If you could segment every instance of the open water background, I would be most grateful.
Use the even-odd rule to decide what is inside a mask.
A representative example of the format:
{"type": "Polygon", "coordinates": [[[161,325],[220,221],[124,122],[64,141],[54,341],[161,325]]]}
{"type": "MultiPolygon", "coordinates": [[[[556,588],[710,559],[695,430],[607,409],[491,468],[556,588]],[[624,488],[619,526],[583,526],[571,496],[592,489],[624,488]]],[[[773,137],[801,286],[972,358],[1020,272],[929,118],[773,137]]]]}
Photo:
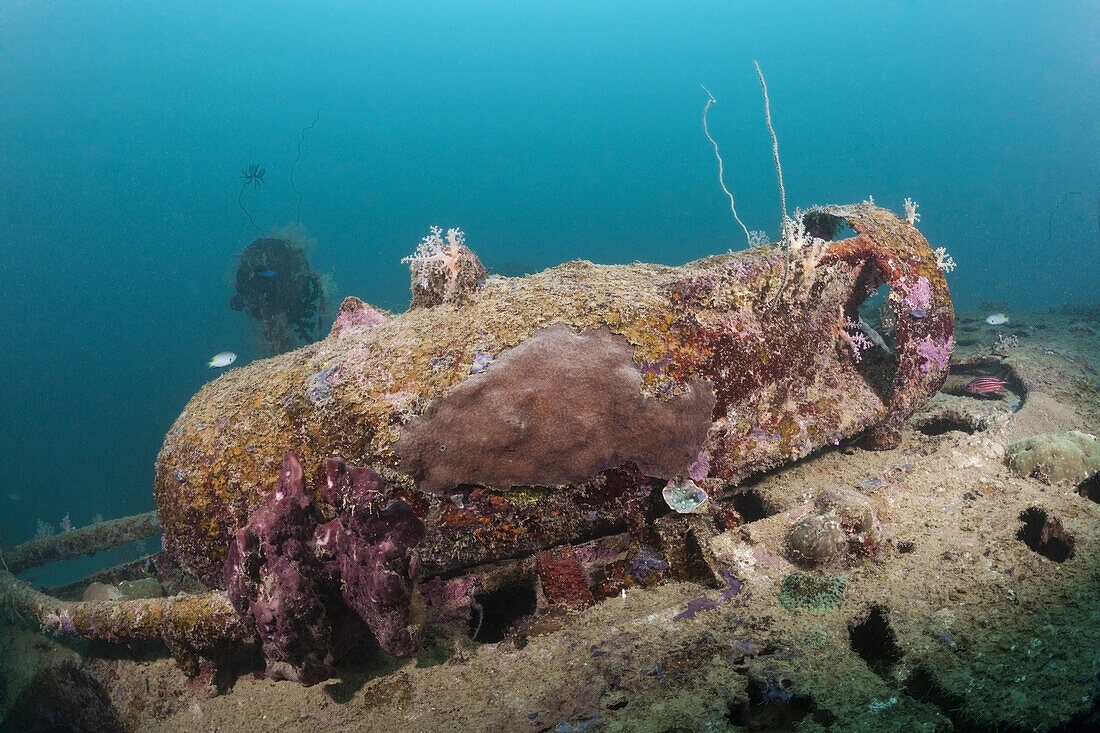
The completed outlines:
{"type": "Polygon", "coordinates": [[[745,245],[717,183],[715,158],[701,128],[705,84],[718,100],[708,115],[742,219],[776,239],[781,216],[754,58],[767,76],[790,207],[873,199],[899,212],[907,195],[920,203],[921,231],[959,263],[949,279],[958,306],[994,301],[1021,311],[1100,302],[1100,10],[1094,0],[1027,2],[577,2],[226,3],[216,2],[6,2],[0,7],[0,543],[11,544],[34,536],[39,522],[80,524],[152,509],[153,462],[166,430],[191,395],[215,374],[205,363],[216,351],[234,350],[244,364],[256,355],[244,316],[228,308],[235,257],[256,235],[237,204],[241,171],[254,161],[266,167],[265,185],[242,199],[265,234],[295,222],[299,210],[288,178],[303,128],[308,127],[295,173],[302,225],[316,241],[313,265],[336,276],[335,305],[347,293],[396,311],[408,305],[408,274],[400,261],[434,225],[461,227],[490,270],[517,275],[571,259],[677,263],[745,245]]]}

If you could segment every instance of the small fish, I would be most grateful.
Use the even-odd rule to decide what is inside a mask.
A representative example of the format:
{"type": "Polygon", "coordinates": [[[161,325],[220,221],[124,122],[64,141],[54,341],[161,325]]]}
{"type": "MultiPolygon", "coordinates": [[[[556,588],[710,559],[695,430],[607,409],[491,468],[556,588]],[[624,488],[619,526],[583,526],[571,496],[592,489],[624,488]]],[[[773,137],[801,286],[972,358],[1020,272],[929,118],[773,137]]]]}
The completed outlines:
{"type": "Polygon", "coordinates": [[[858,324],[861,330],[875,345],[879,347],[888,354],[893,354],[893,351],[878,332],[861,318],[858,318],[858,324]]]}
{"type": "Polygon", "coordinates": [[[255,274],[265,278],[272,278],[276,275],[276,271],[269,269],[260,271],[255,274]]]}
{"type": "Polygon", "coordinates": [[[226,351],[216,353],[209,363],[209,367],[214,368],[222,368],[230,365],[236,360],[237,356],[234,352],[226,351]]]}
{"type": "Polygon", "coordinates": [[[1008,323],[1009,321],[1008,317],[1003,313],[995,313],[989,315],[985,320],[987,324],[994,325],[1003,325],[1008,323]]]}
{"type": "Polygon", "coordinates": [[[973,379],[963,388],[965,392],[976,396],[987,397],[998,394],[1006,389],[1007,383],[1003,380],[997,377],[991,376],[985,376],[973,379]]]}

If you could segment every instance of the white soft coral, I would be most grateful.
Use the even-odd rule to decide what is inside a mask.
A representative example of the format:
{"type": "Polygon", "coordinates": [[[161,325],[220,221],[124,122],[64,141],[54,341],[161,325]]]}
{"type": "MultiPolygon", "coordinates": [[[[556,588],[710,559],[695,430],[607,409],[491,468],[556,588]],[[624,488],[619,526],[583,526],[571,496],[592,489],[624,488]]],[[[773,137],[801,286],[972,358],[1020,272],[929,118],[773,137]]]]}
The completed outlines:
{"type": "Polygon", "coordinates": [[[449,228],[444,239],[442,229],[433,225],[430,229],[430,234],[422,239],[414,253],[402,259],[402,263],[409,264],[413,274],[415,284],[420,287],[427,287],[432,275],[438,272],[451,280],[458,276],[458,264],[461,248],[465,241],[465,233],[459,228],[449,228]]]}
{"type": "Polygon", "coordinates": [[[413,307],[430,306],[445,302],[457,302],[479,287],[486,274],[485,269],[478,258],[465,244],[465,235],[460,228],[448,228],[445,238],[441,227],[432,226],[430,234],[422,239],[414,253],[402,259],[403,263],[409,264],[412,276],[413,294],[413,307]]]}

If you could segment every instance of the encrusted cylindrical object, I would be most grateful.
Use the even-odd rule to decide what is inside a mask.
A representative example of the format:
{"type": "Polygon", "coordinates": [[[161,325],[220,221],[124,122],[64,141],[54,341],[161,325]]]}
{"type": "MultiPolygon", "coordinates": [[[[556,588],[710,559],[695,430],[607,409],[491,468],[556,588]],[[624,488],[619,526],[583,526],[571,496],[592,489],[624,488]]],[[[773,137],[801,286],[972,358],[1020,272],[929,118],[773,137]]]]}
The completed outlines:
{"type": "Polygon", "coordinates": [[[900,423],[939,389],[952,349],[953,309],[937,257],[920,233],[903,218],[869,204],[811,210],[781,244],[715,256],[677,267],[642,264],[606,267],[578,260],[525,278],[480,277],[477,259],[458,241],[413,262],[420,287],[439,291],[398,316],[384,313],[356,299],[346,300],[327,339],[298,350],[229,371],[194,395],[167,435],[156,465],[156,498],[166,549],[211,585],[219,585],[229,541],[275,486],[285,452],[298,455],[315,496],[325,460],[334,456],[376,470],[425,523],[421,576],[453,575],[477,563],[512,557],[610,532],[669,480],[686,477],[705,486],[734,482],[866,431],[873,445],[895,445],[900,423]],[[857,309],[883,283],[891,288],[886,303],[894,329],[893,348],[872,346],[857,309]],[[843,221],[856,232],[851,238],[829,241],[843,221]]]}

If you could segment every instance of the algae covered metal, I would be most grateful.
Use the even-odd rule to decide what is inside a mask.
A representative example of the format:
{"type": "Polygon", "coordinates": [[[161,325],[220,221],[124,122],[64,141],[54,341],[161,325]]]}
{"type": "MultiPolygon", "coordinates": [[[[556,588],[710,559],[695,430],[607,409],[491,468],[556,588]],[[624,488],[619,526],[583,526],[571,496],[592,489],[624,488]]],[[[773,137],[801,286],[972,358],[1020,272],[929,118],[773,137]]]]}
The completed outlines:
{"type": "MultiPolygon", "coordinates": [[[[274,487],[285,452],[294,452],[311,477],[333,456],[374,469],[428,521],[426,563],[439,572],[569,541],[607,529],[558,519],[578,502],[561,494],[624,496],[628,485],[687,477],[702,484],[728,484],[866,431],[878,448],[895,444],[899,424],[937,390],[946,373],[953,341],[953,309],[936,254],[907,220],[868,203],[815,209],[802,216],[785,242],[672,267],[644,264],[605,267],[578,260],[525,278],[476,277],[484,272],[475,255],[457,241],[413,259],[415,307],[393,316],[355,299],[346,300],[327,339],[302,349],[230,371],[197,393],[169,431],[156,466],[156,498],[167,550],[211,585],[219,586],[229,541],[274,487]],[[859,305],[884,284],[894,352],[871,345],[860,329],[859,305]],[[483,496],[493,497],[487,524],[475,509],[483,496]],[[537,505],[551,499],[558,516],[543,516],[537,505]],[[855,234],[830,242],[844,224],[855,234]],[[460,539],[446,537],[451,524],[463,531],[460,539]],[[465,546],[474,528],[485,538],[465,546]]],[[[599,511],[615,502],[587,501],[598,516],[589,525],[612,525],[599,511]]]]}

